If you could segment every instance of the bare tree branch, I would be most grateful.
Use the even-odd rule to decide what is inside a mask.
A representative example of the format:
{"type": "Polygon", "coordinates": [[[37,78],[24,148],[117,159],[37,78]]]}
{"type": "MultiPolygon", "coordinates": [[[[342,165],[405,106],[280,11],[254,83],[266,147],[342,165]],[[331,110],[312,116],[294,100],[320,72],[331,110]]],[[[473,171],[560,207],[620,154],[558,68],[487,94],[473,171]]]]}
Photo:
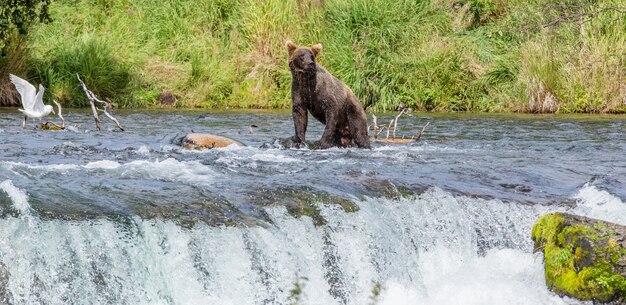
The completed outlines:
{"type": "Polygon", "coordinates": [[[97,98],[97,96],[91,91],[90,91],[80,77],[77,72],[77,77],[90,103],[93,115],[95,119],[96,127],[99,132],[100,128],[100,122],[95,104],[95,102],[101,103],[103,106],[103,111],[106,116],[113,121],[114,121],[118,128],[122,131],[124,131],[124,129],[119,122],[119,121],[109,114],[108,109],[112,108],[111,107],[111,103],[103,101],[97,98]]]}
{"type": "Polygon", "coordinates": [[[60,104],[55,100],[52,101],[57,105],[58,111],[58,115],[61,120],[62,125],[61,126],[62,129],[66,128],[65,127],[65,121],[63,116],[62,115],[62,108],[60,104]]]}
{"type": "Polygon", "coordinates": [[[393,140],[397,139],[396,138],[396,132],[398,119],[399,119],[401,115],[405,113],[406,109],[407,108],[403,109],[402,110],[394,119],[394,123],[393,136],[393,140]]]}
{"type": "Polygon", "coordinates": [[[45,123],[41,124],[41,128],[45,130],[49,130],[55,128],[59,130],[65,129],[65,121],[62,115],[62,108],[60,104],[55,100],[52,101],[57,105],[58,110],[58,114],[56,114],[60,117],[62,125],[59,125],[52,121],[46,121],[45,123]]]}
{"type": "Polygon", "coordinates": [[[111,115],[109,113],[107,110],[112,108],[111,107],[112,103],[108,100],[105,102],[98,100],[100,102],[105,104],[104,109],[104,114],[110,119],[115,122],[116,126],[122,131],[124,131],[124,129],[121,125],[118,120],[111,115]]]}
{"type": "Polygon", "coordinates": [[[78,73],[77,72],[77,77],[91,105],[92,113],[95,119],[96,128],[99,132],[100,130],[100,119],[99,121],[97,110],[94,101],[94,96],[93,92],[90,91],[80,77],[78,73]]]}
{"type": "Polygon", "coordinates": [[[379,127],[377,123],[377,118],[376,116],[372,111],[371,116],[372,114],[372,118],[373,124],[372,122],[373,132],[373,139],[376,140],[377,140],[379,132],[379,127]]]}
{"type": "Polygon", "coordinates": [[[387,130],[386,141],[390,140],[389,139],[391,127],[393,124],[395,120],[393,119],[392,119],[387,127],[386,126],[387,130]]]}
{"type": "Polygon", "coordinates": [[[421,138],[424,132],[428,126],[429,126],[430,122],[427,122],[422,128],[420,132],[414,135],[411,139],[415,141],[419,141],[421,138]]]}

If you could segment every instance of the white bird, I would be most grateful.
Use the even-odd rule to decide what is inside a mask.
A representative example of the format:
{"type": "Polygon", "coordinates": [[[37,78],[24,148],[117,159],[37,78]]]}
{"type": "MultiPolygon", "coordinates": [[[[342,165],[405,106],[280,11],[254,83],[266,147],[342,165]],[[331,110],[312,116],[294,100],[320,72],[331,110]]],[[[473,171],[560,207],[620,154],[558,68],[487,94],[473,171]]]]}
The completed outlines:
{"type": "Polygon", "coordinates": [[[9,76],[11,81],[15,86],[21,97],[23,109],[17,109],[24,113],[24,120],[22,126],[24,129],[26,126],[26,121],[27,117],[38,119],[45,117],[51,113],[55,114],[53,107],[50,105],[43,105],[43,100],[44,88],[40,83],[39,88],[39,92],[37,92],[35,87],[27,81],[17,76],[10,74],[9,76]]]}

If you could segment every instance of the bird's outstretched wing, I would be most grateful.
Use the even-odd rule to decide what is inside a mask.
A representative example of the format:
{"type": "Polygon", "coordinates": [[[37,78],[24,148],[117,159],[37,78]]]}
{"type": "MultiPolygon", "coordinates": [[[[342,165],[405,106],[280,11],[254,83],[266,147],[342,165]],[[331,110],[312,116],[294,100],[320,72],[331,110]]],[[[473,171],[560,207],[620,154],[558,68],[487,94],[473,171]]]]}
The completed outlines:
{"type": "Polygon", "coordinates": [[[39,88],[39,90],[34,100],[34,104],[32,110],[34,112],[41,113],[45,112],[43,101],[43,95],[45,90],[43,86],[40,83],[39,88]]]}
{"type": "Polygon", "coordinates": [[[22,103],[24,110],[31,111],[33,110],[33,106],[35,105],[36,91],[35,87],[27,81],[10,73],[9,77],[11,81],[14,85],[19,93],[21,97],[22,103]]]}

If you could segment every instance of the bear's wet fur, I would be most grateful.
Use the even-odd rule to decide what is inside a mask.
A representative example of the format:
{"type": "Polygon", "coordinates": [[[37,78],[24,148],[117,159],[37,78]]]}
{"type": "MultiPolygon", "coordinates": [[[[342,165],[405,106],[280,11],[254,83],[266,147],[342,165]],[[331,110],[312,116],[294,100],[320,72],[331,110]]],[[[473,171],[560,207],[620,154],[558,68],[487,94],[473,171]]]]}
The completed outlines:
{"type": "Polygon", "coordinates": [[[287,40],[286,45],[289,55],[289,65],[292,75],[292,112],[295,128],[295,136],[291,139],[298,146],[304,143],[308,120],[308,112],[326,126],[320,141],[320,148],[324,149],[335,146],[346,147],[352,146],[353,142],[360,148],[370,148],[370,142],[368,134],[366,114],[361,104],[350,88],[333,76],[315,60],[322,48],[322,44],[317,44],[310,47],[300,47],[287,40]]]}

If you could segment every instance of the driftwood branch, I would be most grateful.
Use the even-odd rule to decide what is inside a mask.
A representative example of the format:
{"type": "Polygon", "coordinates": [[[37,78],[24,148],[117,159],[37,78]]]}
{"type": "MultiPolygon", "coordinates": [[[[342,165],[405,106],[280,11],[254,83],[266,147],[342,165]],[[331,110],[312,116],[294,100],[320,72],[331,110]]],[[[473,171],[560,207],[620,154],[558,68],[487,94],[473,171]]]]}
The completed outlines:
{"type": "Polygon", "coordinates": [[[376,140],[377,140],[379,132],[379,127],[377,123],[377,118],[376,116],[373,112],[371,113],[372,117],[373,139],[376,140]]]}
{"type": "Polygon", "coordinates": [[[427,122],[422,128],[419,133],[415,134],[411,139],[415,141],[419,141],[421,138],[424,132],[429,125],[430,123],[431,122],[427,122]]]}
{"type": "Polygon", "coordinates": [[[62,114],[62,108],[60,104],[55,100],[52,101],[57,105],[58,111],[58,115],[61,120],[61,128],[64,129],[65,127],[65,122],[64,118],[62,114]]]}
{"type": "Polygon", "coordinates": [[[57,105],[58,112],[57,114],[61,120],[61,125],[51,121],[48,121],[42,124],[41,125],[41,129],[48,130],[58,130],[65,129],[65,120],[63,117],[62,109],[61,108],[61,104],[55,100],[51,100],[57,105]]]}
{"type": "Polygon", "coordinates": [[[394,119],[394,123],[393,136],[393,140],[397,139],[396,138],[396,132],[398,119],[399,119],[401,115],[405,113],[406,109],[407,108],[403,109],[402,110],[394,119]]]}
{"type": "Polygon", "coordinates": [[[401,116],[407,112],[404,108],[400,113],[393,118],[391,120],[387,126],[378,126],[376,114],[371,113],[372,117],[372,125],[368,126],[368,131],[371,126],[373,129],[373,141],[379,141],[379,134],[386,130],[386,137],[384,140],[380,140],[380,142],[392,143],[397,144],[406,144],[419,141],[424,133],[430,122],[428,122],[422,127],[420,131],[416,133],[409,139],[402,136],[402,138],[398,138],[396,133],[399,119],[401,116]]]}
{"type": "Polygon", "coordinates": [[[103,109],[100,110],[110,119],[115,122],[118,128],[122,131],[124,131],[124,129],[121,125],[118,120],[113,117],[108,111],[111,107],[111,103],[107,101],[107,102],[98,99],[96,95],[90,90],[87,87],[78,74],[77,73],[77,77],[90,103],[92,111],[95,121],[97,130],[100,131],[100,121],[98,115],[97,109],[95,105],[95,101],[103,105],[103,109]]]}
{"type": "Polygon", "coordinates": [[[100,122],[97,111],[94,101],[95,100],[95,96],[87,87],[80,77],[78,73],[77,72],[77,77],[89,101],[95,121],[96,127],[97,130],[100,131],[100,122]]]}
{"type": "Polygon", "coordinates": [[[104,114],[110,119],[115,122],[116,126],[122,131],[124,131],[124,129],[121,125],[118,120],[111,115],[110,114],[107,110],[112,108],[111,107],[112,104],[108,99],[107,102],[105,102],[99,101],[103,103],[104,103],[104,114]]]}
{"type": "Polygon", "coordinates": [[[383,126],[376,135],[377,139],[378,137],[386,128],[386,126],[383,126]]]}
{"type": "Polygon", "coordinates": [[[248,134],[252,134],[254,133],[254,129],[252,128],[257,128],[258,126],[254,124],[252,124],[248,126],[248,134]]]}
{"type": "Polygon", "coordinates": [[[394,123],[394,119],[392,119],[389,124],[386,128],[387,128],[386,141],[390,140],[389,139],[391,127],[393,124],[394,123]]]}
{"type": "Polygon", "coordinates": [[[55,100],[52,101],[57,105],[58,111],[57,115],[58,115],[61,120],[61,125],[59,125],[52,121],[48,121],[42,124],[42,129],[52,129],[52,127],[59,129],[65,129],[65,121],[63,116],[62,115],[62,108],[60,104],[55,100]]]}

